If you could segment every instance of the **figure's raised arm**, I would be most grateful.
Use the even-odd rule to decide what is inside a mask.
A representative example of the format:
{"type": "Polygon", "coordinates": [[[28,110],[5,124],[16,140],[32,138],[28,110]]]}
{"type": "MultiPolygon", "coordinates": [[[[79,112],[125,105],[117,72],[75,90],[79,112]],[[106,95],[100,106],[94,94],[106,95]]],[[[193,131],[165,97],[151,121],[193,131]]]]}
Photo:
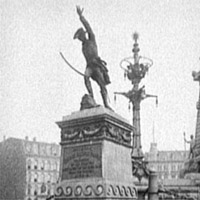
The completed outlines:
{"type": "Polygon", "coordinates": [[[84,11],[83,7],[81,10],[80,6],[76,6],[77,12],[80,18],[80,20],[84,26],[88,34],[90,39],[95,39],[95,36],[92,29],[90,25],[83,15],[83,9],[84,11]]]}

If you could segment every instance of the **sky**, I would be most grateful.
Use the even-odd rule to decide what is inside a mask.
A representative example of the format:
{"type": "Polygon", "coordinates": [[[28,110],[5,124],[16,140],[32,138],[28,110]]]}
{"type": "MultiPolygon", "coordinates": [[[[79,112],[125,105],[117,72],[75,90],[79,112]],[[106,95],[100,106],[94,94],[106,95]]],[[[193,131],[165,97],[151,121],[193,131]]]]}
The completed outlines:
{"type": "MultiPolygon", "coordinates": [[[[200,0],[159,0],[103,0],[99,1],[83,0],[0,0],[0,107],[0,142],[4,136],[9,137],[23,138],[27,135],[31,141],[34,137],[39,141],[60,143],[60,130],[56,124],[57,121],[61,121],[63,117],[79,110],[82,96],[87,92],[82,77],[69,68],[60,57],[59,52],[63,53],[68,61],[81,72],[85,71],[86,64],[81,51],[81,43],[77,40],[73,40],[73,36],[76,30],[82,26],[76,11],[76,5],[80,5],[84,10],[83,14],[89,22],[95,33],[98,46],[99,56],[106,61],[112,83],[107,87],[110,99],[110,104],[114,111],[132,123],[132,113],[128,108],[128,99],[122,96],[117,96],[117,102],[114,101],[114,92],[126,92],[133,88],[129,80],[124,80],[123,71],[119,66],[122,59],[132,56],[133,40],[132,35],[136,30],[139,34],[140,55],[153,59],[153,64],[145,78],[141,81],[140,86],[145,85],[146,93],[158,95],[158,108],[155,104],[155,99],[148,98],[141,102],[141,137],[143,151],[148,151],[153,140],[158,143],[158,150],[184,150],[183,132],[185,132],[188,140],[191,134],[195,135],[196,117],[197,113],[196,106],[199,94],[199,82],[194,82],[191,73],[200,70],[200,0]]],[[[102,104],[99,88],[96,83],[92,82],[96,102],[102,104]]],[[[190,148],[187,144],[186,149],[190,148]]]]}

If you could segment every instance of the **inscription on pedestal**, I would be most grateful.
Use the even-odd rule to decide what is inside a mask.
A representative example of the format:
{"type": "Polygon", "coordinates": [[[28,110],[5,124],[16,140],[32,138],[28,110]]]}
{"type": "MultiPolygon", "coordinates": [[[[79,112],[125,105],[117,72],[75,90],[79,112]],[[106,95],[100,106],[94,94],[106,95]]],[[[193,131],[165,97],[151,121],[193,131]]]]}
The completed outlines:
{"type": "Polygon", "coordinates": [[[62,176],[62,180],[69,179],[81,178],[92,177],[102,177],[102,173],[101,144],[88,144],[86,145],[77,146],[69,147],[64,147],[63,158],[62,176]]]}

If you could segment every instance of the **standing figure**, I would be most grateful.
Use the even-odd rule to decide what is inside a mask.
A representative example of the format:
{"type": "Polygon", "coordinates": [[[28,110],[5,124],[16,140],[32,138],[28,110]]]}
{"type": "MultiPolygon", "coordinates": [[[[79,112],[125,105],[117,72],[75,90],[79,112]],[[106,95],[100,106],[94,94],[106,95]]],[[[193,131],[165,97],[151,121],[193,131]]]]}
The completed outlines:
{"type": "Polygon", "coordinates": [[[190,145],[189,155],[189,159],[192,158],[194,158],[194,152],[195,144],[195,140],[192,134],[190,137],[190,141],[187,141],[184,137],[185,142],[189,143],[190,145]]]}
{"type": "Polygon", "coordinates": [[[87,65],[86,67],[84,79],[86,88],[87,88],[89,95],[93,98],[94,98],[93,94],[92,85],[91,87],[90,77],[94,80],[96,81],[100,88],[103,101],[105,107],[111,109],[108,104],[108,96],[107,92],[106,85],[110,83],[110,79],[108,75],[108,71],[106,67],[106,62],[102,60],[101,59],[98,55],[97,45],[96,43],[95,36],[88,22],[83,15],[83,9],[81,9],[78,5],[77,8],[77,12],[80,18],[80,20],[84,26],[86,30],[86,32],[83,28],[79,28],[74,35],[74,39],[79,39],[82,43],[82,51],[84,56],[86,60],[87,65]]]}

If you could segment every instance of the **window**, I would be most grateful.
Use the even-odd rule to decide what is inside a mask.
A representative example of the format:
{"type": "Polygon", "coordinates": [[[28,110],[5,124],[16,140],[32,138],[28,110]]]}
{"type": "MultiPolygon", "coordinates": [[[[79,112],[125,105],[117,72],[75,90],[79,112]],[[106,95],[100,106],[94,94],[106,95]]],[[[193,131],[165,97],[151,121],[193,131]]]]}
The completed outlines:
{"type": "Polygon", "coordinates": [[[33,199],[37,199],[38,191],[38,187],[39,186],[35,185],[34,194],[35,198],[33,199]]]}
{"type": "Polygon", "coordinates": [[[31,185],[28,185],[27,192],[28,195],[31,195],[31,185]]]}
{"type": "Polygon", "coordinates": [[[176,165],[172,165],[172,171],[176,171],[176,165]]]}
{"type": "Polygon", "coordinates": [[[31,168],[31,162],[32,164],[31,159],[28,159],[27,162],[27,169],[30,170],[31,168]]]}
{"type": "Polygon", "coordinates": [[[165,173],[164,176],[165,179],[168,179],[168,173],[165,173]]]}
{"type": "Polygon", "coordinates": [[[53,183],[56,183],[57,179],[57,174],[55,172],[53,175],[53,183]]]}
{"type": "Polygon", "coordinates": [[[51,175],[52,174],[48,173],[47,180],[48,183],[52,182],[51,181],[51,175]]]}
{"type": "Polygon", "coordinates": [[[162,171],[162,165],[158,165],[158,171],[162,171]]]}
{"type": "Polygon", "coordinates": [[[35,160],[34,169],[37,170],[38,164],[38,160],[36,158],[35,160]]]}
{"type": "Polygon", "coordinates": [[[29,171],[27,175],[27,182],[29,182],[30,184],[31,180],[31,172],[29,171]]]}
{"type": "Polygon", "coordinates": [[[181,170],[182,168],[182,164],[179,164],[178,166],[178,170],[181,170]]]}
{"type": "Polygon", "coordinates": [[[38,180],[38,174],[36,172],[34,175],[34,182],[37,182],[38,180]]]}
{"type": "Polygon", "coordinates": [[[160,172],[158,176],[160,180],[161,178],[162,180],[162,174],[160,172]]]}
{"type": "Polygon", "coordinates": [[[54,165],[54,170],[57,170],[57,162],[55,160],[54,165]]]}
{"type": "Polygon", "coordinates": [[[167,171],[168,171],[168,165],[164,165],[164,170],[167,171]]]}
{"type": "Polygon", "coordinates": [[[31,194],[31,189],[29,187],[28,190],[27,194],[31,195],[29,194],[31,194]]]}
{"type": "Polygon", "coordinates": [[[51,170],[51,164],[49,160],[47,162],[47,170],[51,170]]]}
{"type": "Polygon", "coordinates": [[[171,176],[172,179],[175,179],[176,178],[176,174],[174,173],[172,173],[171,176]]]}
{"type": "Polygon", "coordinates": [[[56,146],[53,146],[52,149],[52,155],[57,156],[57,150],[56,146]]]}
{"type": "Polygon", "coordinates": [[[51,190],[49,186],[47,193],[49,196],[51,194],[51,190]]]}
{"type": "Polygon", "coordinates": [[[41,182],[45,182],[45,177],[43,172],[41,175],[41,182]]]}
{"type": "Polygon", "coordinates": [[[43,183],[41,187],[41,194],[46,192],[46,185],[43,183]]]}
{"type": "Polygon", "coordinates": [[[172,152],[170,155],[171,160],[175,159],[174,158],[174,156],[172,152]]]}
{"type": "Polygon", "coordinates": [[[42,160],[41,165],[41,170],[44,170],[45,168],[45,162],[46,161],[42,160]]]}

